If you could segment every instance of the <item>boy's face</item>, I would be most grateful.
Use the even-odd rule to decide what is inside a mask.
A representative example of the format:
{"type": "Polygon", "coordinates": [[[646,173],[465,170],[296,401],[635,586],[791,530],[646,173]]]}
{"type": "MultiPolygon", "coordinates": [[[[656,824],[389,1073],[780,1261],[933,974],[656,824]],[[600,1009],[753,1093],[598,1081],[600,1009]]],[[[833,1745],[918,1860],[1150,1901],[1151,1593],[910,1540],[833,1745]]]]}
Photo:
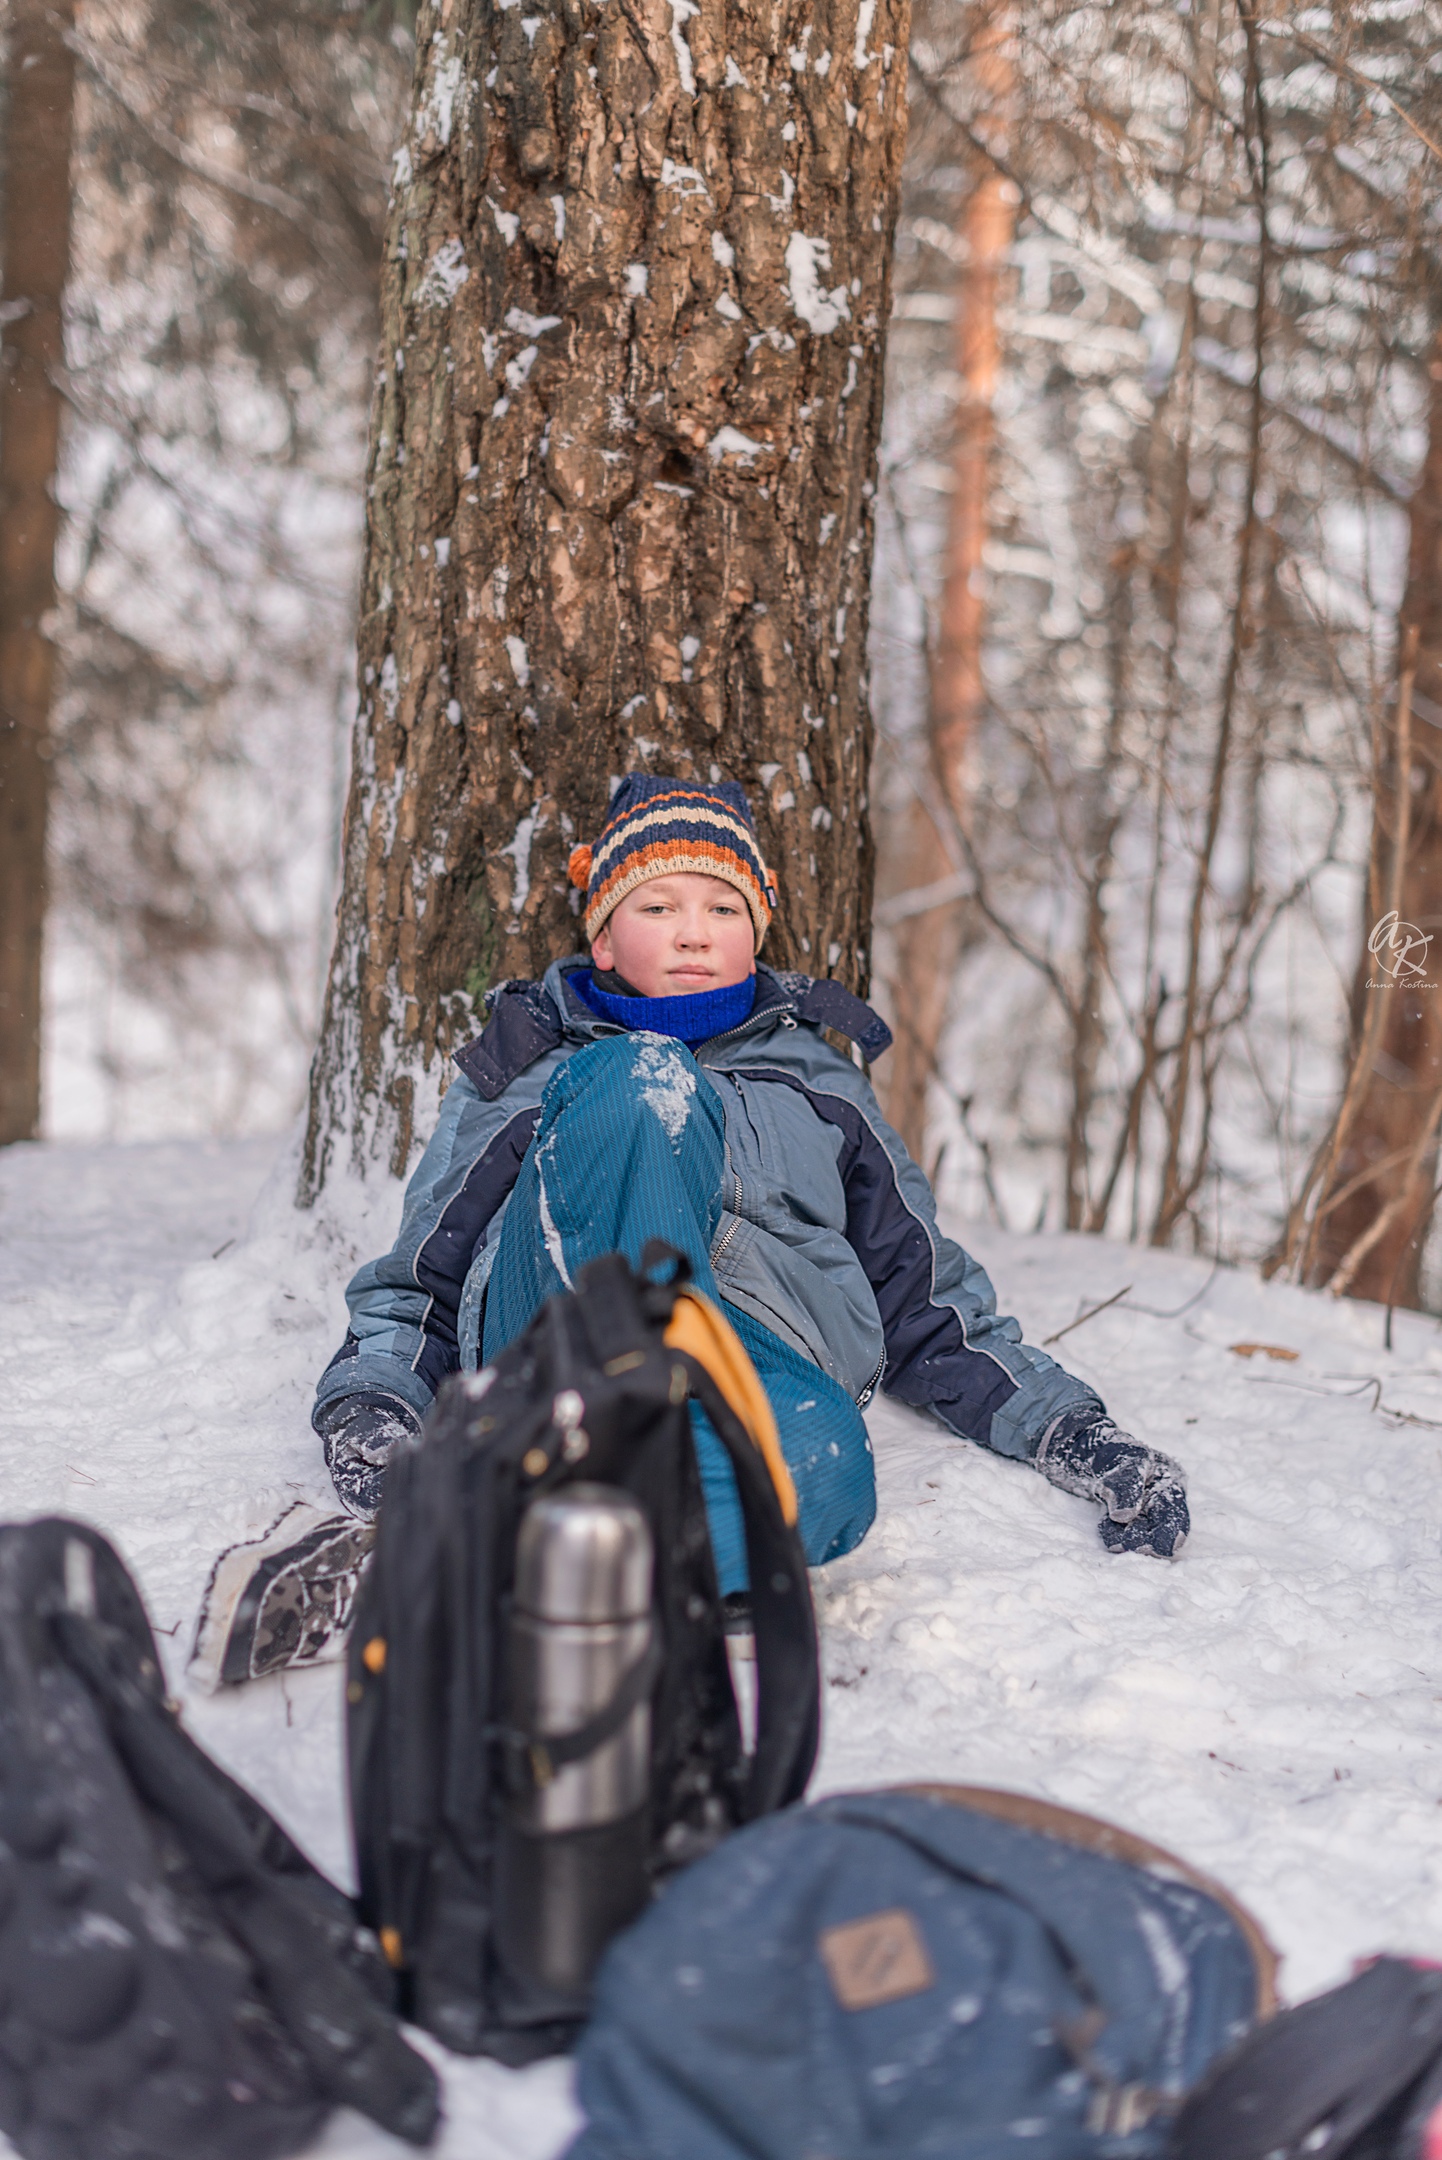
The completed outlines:
{"type": "Polygon", "coordinates": [[[627,894],[612,912],[590,947],[596,968],[616,971],[643,996],[654,997],[693,993],[736,985],[754,972],[754,939],[751,915],[739,891],[726,881],[697,873],[679,873],[647,881],[627,894]]]}

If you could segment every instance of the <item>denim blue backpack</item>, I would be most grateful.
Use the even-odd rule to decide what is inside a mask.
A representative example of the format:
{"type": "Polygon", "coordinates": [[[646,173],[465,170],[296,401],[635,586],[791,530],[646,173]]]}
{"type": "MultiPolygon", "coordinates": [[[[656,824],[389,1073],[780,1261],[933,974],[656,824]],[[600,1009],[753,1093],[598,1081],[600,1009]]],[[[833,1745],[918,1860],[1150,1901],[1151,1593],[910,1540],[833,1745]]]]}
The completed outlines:
{"type": "Polygon", "coordinates": [[[579,2046],[579,2097],[588,2122],[566,2160],[1016,2160],[1154,2160],[1166,2151],[1173,2116],[1212,2061],[1271,2009],[1274,1960],[1256,1926],[1218,1889],[1124,1832],[1015,1796],[944,1787],[839,1796],[747,1827],[675,1881],[644,1919],[610,1946],[598,1978],[593,2019],[579,2046]]]}

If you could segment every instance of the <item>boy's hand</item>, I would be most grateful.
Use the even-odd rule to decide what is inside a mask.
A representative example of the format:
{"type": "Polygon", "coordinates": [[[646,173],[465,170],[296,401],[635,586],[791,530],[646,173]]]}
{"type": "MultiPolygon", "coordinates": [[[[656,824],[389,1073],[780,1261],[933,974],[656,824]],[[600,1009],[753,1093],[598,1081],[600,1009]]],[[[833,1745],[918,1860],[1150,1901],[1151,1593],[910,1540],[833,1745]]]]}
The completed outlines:
{"type": "Polygon", "coordinates": [[[1097,1531],[1110,1552],[1144,1552],[1163,1558],[1178,1558],[1190,1532],[1190,1519],[1181,1467],[1171,1458],[1136,1442],[1103,1415],[1068,1433],[1064,1428],[1043,1441],[1035,1465],[1050,1482],[1068,1492],[1099,1502],[1104,1510],[1097,1531]]]}
{"type": "Polygon", "coordinates": [[[397,1445],[412,1445],[420,1436],[420,1419],[411,1407],[398,1398],[375,1392],[363,1392],[338,1398],[326,1405],[316,1421],[336,1493],[349,1512],[365,1518],[374,1514],[380,1503],[386,1464],[397,1445]]]}

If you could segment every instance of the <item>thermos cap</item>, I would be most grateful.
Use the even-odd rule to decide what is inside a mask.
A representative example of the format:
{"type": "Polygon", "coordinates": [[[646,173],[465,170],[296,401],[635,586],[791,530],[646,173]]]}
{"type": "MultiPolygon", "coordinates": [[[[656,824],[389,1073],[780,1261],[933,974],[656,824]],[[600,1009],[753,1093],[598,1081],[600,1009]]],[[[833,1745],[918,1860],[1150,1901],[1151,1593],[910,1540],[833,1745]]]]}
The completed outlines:
{"type": "Polygon", "coordinates": [[[650,1611],[653,1563],[651,1532],[643,1510],[621,1488],[580,1480],[532,1502],[522,1517],[516,1548],[515,1602],[517,1609],[537,1618],[576,1623],[615,1621],[642,1617],[650,1611]]]}

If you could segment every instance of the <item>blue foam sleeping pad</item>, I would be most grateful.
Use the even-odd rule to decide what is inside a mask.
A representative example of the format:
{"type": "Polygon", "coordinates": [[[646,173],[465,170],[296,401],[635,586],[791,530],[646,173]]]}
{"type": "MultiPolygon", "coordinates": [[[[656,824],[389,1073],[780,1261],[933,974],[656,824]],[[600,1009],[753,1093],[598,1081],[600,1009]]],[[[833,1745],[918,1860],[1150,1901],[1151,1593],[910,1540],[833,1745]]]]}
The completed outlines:
{"type": "Polygon", "coordinates": [[[894,1792],[838,1797],[771,1817],[735,1835],[673,1882],[649,1913],[610,1947],[598,1976],[593,2019],[578,2048],[579,2098],[588,2122],[565,2160],[944,2160],[1149,2160],[1165,2152],[1171,2113],[1219,2052],[1245,2034],[1258,2014],[1259,1972],[1245,1932],[1227,1907],[1189,1883],[936,1798],[894,1792]]]}

